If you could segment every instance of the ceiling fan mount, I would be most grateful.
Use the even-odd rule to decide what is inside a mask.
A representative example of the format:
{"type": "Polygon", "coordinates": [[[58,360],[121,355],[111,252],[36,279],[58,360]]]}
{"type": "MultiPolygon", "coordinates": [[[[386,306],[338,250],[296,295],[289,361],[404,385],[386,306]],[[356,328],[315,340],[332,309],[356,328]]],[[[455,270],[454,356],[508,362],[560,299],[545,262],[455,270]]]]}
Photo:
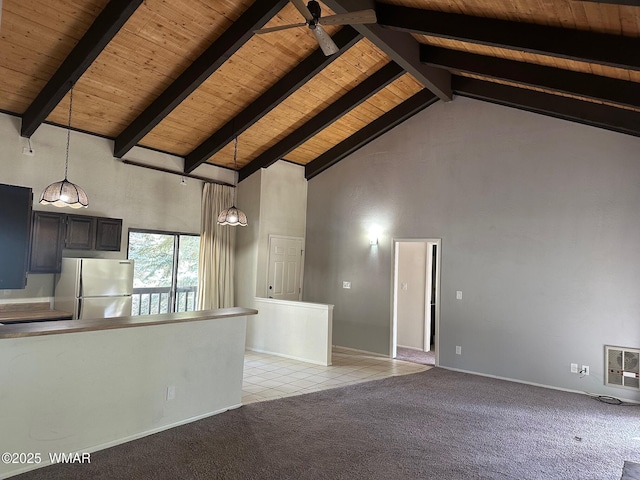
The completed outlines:
{"type": "Polygon", "coordinates": [[[335,43],[322,27],[322,25],[349,25],[375,23],[377,20],[375,10],[371,9],[332,15],[323,18],[320,4],[315,0],[311,0],[305,5],[303,0],[290,0],[291,2],[302,15],[305,19],[305,22],[266,28],[254,31],[257,34],[263,34],[297,27],[306,26],[312,31],[318,43],[324,54],[328,56],[337,53],[339,50],[335,43]]]}

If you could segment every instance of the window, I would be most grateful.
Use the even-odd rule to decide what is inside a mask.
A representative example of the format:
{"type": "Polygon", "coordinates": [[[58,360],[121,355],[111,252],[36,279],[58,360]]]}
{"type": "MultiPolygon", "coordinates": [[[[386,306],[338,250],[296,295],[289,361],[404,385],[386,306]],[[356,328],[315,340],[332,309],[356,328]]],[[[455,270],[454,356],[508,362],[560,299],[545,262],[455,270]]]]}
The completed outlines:
{"type": "Polygon", "coordinates": [[[196,304],[200,237],[196,235],[144,230],[129,229],[128,240],[128,258],[134,260],[134,279],[132,305],[132,315],[139,315],[191,311],[195,310],[196,304]]]}

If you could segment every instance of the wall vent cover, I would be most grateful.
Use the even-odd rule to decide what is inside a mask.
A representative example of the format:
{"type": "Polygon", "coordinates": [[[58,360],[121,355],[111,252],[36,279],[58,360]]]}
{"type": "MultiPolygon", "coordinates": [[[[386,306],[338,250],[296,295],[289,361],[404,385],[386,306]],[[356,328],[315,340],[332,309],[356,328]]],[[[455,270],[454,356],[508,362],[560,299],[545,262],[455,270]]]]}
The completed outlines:
{"type": "Polygon", "coordinates": [[[607,370],[605,383],[607,385],[640,390],[640,350],[622,347],[605,346],[605,359],[607,370]]]}

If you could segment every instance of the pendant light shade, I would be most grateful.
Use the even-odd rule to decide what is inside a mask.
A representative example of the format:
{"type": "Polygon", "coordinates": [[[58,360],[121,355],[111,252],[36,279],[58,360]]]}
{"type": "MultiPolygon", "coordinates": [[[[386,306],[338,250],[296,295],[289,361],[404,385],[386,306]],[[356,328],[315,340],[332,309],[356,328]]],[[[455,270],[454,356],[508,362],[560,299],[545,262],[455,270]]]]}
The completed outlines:
{"type": "Polygon", "coordinates": [[[69,158],[70,134],[72,107],[73,91],[73,86],[70,91],[69,112],[67,135],[65,170],[65,176],[63,180],[53,183],[46,187],[41,196],[39,203],[45,205],[53,205],[57,207],[84,208],[88,207],[88,198],[84,190],[79,186],[73,183],[69,182],[67,177],[69,158]]]}
{"type": "Polygon", "coordinates": [[[86,208],[88,205],[88,199],[86,194],[81,187],[68,181],[66,176],[64,180],[53,183],[46,187],[41,196],[40,200],[40,204],[47,205],[49,204],[57,207],[86,208]]]}
{"type": "Polygon", "coordinates": [[[245,213],[238,209],[234,206],[231,207],[222,211],[221,211],[217,219],[217,223],[221,225],[242,226],[247,226],[247,218],[245,213]]]}
{"type": "MultiPolygon", "coordinates": [[[[222,210],[218,216],[217,221],[219,225],[243,226],[247,226],[247,218],[245,213],[237,208],[235,205],[234,205],[229,208],[222,210]]],[[[234,145],[234,166],[237,170],[237,148],[238,140],[236,135],[234,145]]]]}

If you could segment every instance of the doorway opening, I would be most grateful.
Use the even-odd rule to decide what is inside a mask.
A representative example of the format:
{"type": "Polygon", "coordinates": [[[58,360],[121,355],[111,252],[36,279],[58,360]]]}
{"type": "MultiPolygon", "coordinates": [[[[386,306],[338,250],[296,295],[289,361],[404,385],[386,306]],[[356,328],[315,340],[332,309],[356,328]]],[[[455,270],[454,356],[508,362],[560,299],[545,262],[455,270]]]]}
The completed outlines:
{"type": "Polygon", "coordinates": [[[441,255],[441,239],[394,239],[393,296],[391,346],[391,358],[397,358],[399,347],[405,358],[407,353],[419,363],[439,364],[440,273],[441,255]],[[430,354],[434,360],[428,359],[430,354]]]}

